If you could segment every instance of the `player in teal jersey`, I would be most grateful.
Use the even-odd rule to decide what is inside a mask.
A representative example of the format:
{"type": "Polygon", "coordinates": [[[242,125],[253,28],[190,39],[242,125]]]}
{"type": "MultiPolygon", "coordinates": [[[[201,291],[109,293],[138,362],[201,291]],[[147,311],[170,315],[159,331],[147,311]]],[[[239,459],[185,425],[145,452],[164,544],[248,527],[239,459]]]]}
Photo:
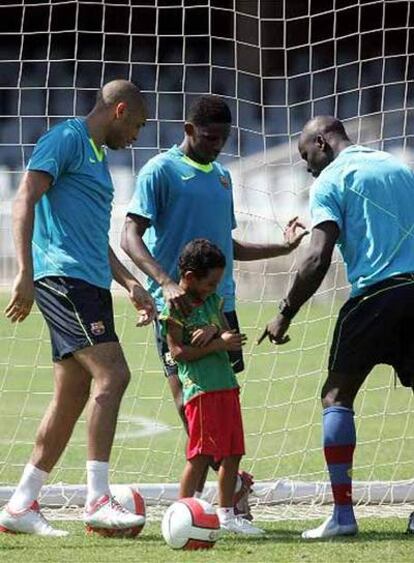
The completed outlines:
{"type": "MultiPolygon", "coordinates": [[[[295,219],[290,222],[285,233],[285,242],[281,244],[253,244],[232,239],[232,230],[237,227],[234,211],[232,182],[229,172],[216,160],[228,139],[231,127],[231,112],[224,100],[214,94],[199,97],[190,107],[184,127],[184,139],[181,144],[151,159],[140,171],[137,180],[135,193],[129,207],[122,236],[122,247],[136,265],[148,275],[148,288],[155,300],[159,312],[166,305],[187,315],[192,310],[185,293],[178,284],[177,264],[179,255],[186,243],[195,238],[207,238],[222,250],[226,258],[225,270],[217,291],[224,301],[224,313],[231,327],[238,330],[238,322],[235,310],[235,283],[233,277],[233,260],[258,260],[287,254],[299,245],[306,231],[296,232],[302,225],[295,219]]],[[[177,409],[186,427],[186,421],[183,410],[182,391],[176,367],[170,358],[167,347],[156,322],[156,335],[158,349],[177,409]]],[[[231,351],[229,355],[236,373],[244,369],[242,351],[231,351]]],[[[206,334],[197,343],[203,345],[207,344],[212,335],[206,334]]],[[[245,473],[245,491],[249,490],[248,477],[245,473]]],[[[199,492],[204,486],[200,483],[199,492]]]]}
{"type": "Polygon", "coordinates": [[[116,150],[123,148],[135,140],[146,119],[145,105],[138,88],[129,81],[117,80],[108,83],[99,91],[96,104],[86,119],[70,119],[56,126],[39,139],[20,185],[13,209],[13,225],[18,269],[6,315],[13,322],[21,322],[28,316],[35,300],[49,327],[52,347],[54,374],[54,395],[38,430],[33,452],[17,488],[6,507],[0,514],[0,531],[19,532],[54,536],[67,535],[63,531],[54,529],[40,513],[37,500],[42,486],[64,450],[80,415],[89,399],[86,524],[92,529],[112,528],[125,529],[142,524],[142,518],[123,509],[111,496],[108,479],[109,461],[120,402],[129,381],[130,373],[115,331],[110,286],[113,278],[127,290],[132,304],[141,312],[140,324],[147,324],[153,320],[155,310],[152,299],[135,278],[118,260],[109,245],[109,232],[113,187],[103,146],[116,150]]]}
{"type": "MultiPolygon", "coordinates": [[[[328,374],[322,390],[324,449],[334,500],[333,514],[319,527],[302,533],[304,540],[356,534],[358,530],[352,503],[352,467],[356,438],[353,405],[360,388],[375,365],[390,364],[404,386],[414,389],[414,260],[413,243],[414,221],[414,172],[388,153],[353,144],[340,121],[331,116],[318,116],[306,124],[299,139],[299,152],[308,165],[308,170],[316,179],[310,191],[310,207],[312,222],[312,234],[310,243],[288,295],[280,304],[280,314],[268,324],[258,342],[267,336],[274,344],[282,344],[288,341],[287,332],[291,321],[300,308],[317,290],[329,268],[335,244],[339,246],[344,259],[351,288],[351,296],[341,309],[337,321],[330,352],[328,374]]],[[[412,525],[410,518],[408,532],[412,525]]]]}
{"type": "Polygon", "coordinates": [[[213,461],[219,464],[218,477],[218,514],[222,528],[227,531],[249,535],[260,535],[262,531],[240,516],[235,515],[233,507],[233,496],[240,460],[245,451],[242,420],[239,397],[239,387],[227,352],[240,350],[246,336],[230,329],[222,312],[222,300],[215,292],[225,269],[226,259],[220,249],[205,239],[195,239],[185,246],[179,258],[180,285],[192,306],[190,314],[186,315],[165,305],[160,319],[172,358],[177,362],[179,379],[182,385],[185,414],[188,425],[187,461],[181,481],[180,498],[192,497],[209,464],[213,461]],[[215,332],[214,338],[202,347],[193,344],[195,334],[200,337],[213,328],[215,332]]]}

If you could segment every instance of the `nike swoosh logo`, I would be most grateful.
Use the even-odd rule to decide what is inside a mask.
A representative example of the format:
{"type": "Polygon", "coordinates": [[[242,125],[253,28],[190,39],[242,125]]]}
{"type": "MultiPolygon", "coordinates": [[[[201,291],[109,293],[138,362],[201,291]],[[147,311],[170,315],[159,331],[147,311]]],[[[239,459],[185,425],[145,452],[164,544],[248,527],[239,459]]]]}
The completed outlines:
{"type": "Polygon", "coordinates": [[[89,157],[89,162],[94,163],[96,163],[96,160],[91,157],[89,157]]]}
{"type": "Polygon", "coordinates": [[[194,173],[193,175],[185,176],[181,176],[181,178],[184,182],[185,181],[189,180],[195,177],[194,173]]]}

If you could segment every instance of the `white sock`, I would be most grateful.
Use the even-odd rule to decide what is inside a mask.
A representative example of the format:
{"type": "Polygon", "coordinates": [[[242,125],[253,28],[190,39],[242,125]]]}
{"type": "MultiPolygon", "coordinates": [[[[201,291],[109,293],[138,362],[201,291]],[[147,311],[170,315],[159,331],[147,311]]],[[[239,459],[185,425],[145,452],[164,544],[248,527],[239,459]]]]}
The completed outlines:
{"type": "Polygon", "coordinates": [[[217,513],[220,523],[222,523],[232,519],[235,518],[234,509],[233,507],[225,508],[227,507],[220,507],[218,508],[217,509],[217,513]]]}
{"type": "Polygon", "coordinates": [[[242,487],[242,480],[239,474],[237,474],[237,477],[235,487],[235,494],[237,494],[240,490],[242,487]]]}
{"type": "Polygon", "coordinates": [[[195,491],[195,494],[194,492],[193,498],[200,499],[202,496],[202,490],[201,492],[199,491],[195,491]]]}
{"type": "Polygon", "coordinates": [[[8,503],[9,508],[13,512],[19,512],[26,509],[38,498],[41,488],[46,481],[49,474],[30,463],[28,463],[25,467],[20,481],[8,503]]]}
{"type": "Polygon", "coordinates": [[[86,506],[89,506],[101,497],[107,495],[111,495],[109,485],[109,462],[105,462],[90,460],[88,460],[86,465],[87,467],[87,495],[86,506]]]}

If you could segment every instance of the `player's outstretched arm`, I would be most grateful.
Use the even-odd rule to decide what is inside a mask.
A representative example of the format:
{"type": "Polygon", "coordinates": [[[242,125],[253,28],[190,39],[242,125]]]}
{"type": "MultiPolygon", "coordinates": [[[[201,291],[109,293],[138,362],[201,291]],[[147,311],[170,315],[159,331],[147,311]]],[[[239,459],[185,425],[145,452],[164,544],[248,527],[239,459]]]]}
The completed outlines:
{"type": "Polygon", "coordinates": [[[234,259],[242,261],[251,261],[272,258],[288,254],[298,247],[302,240],[309,232],[303,223],[299,221],[298,217],[293,217],[288,223],[285,228],[283,233],[284,237],[284,242],[280,244],[259,244],[240,241],[233,239],[233,243],[234,259]]]}
{"type": "Polygon", "coordinates": [[[156,314],[156,310],[154,302],[150,294],[145,290],[141,284],[117,258],[111,247],[109,249],[109,257],[112,274],[115,280],[128,291],[129,297],[133,305],[137,310],[139,314],[137,326],[144,326],[150,323],[154,320],[156,314]]]}
{"type": "Polygon", "coordinates": [[[38,171],[27,171],[24,175],[19,187],[13,206],[12,218],[13,224],[13,237],[15,246],[18,271],[13,284],[11,298],[5,310],[5,316],[13,322],[21,322],[29,315],[33,305],[34,297],[33,265],[31,248],[33,233],[35,204],[49,188],[52,180],[49,174],[38,171]]]}
{"type": "Polygon", "coordinates": [[[299,267],[292,286],[286,298],[282,302],[282,306],[281,313],[269,322],[257,342],[259,345],[267,335],[270,341],[275,344],[283,344],[289,341],[289,336],[286,334],[291,321],[302,306],[316,291],[322,282],[328,270],[330,265],[335,244],[339,235],[339,229],[337,225],[334,221],[327,221],[316,226],[313,230],[309,247],[299,267]]]}

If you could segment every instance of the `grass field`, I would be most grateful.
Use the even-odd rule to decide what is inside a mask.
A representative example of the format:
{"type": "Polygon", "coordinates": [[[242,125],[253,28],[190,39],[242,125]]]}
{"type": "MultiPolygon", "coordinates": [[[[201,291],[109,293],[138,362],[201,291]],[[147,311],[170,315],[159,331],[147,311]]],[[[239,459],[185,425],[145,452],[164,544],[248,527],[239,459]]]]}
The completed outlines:
{"type": "MultiPolygon", "coordinates": [[[[240,321],[249,338],[246,348],[246,371],[240,377],[248,451],[242,466],[254,473],[257,480],[287,477],[304,480],[326,480],[321,444],[319,393],[325,372],[330,336],[337,311],[322,305],[304,308],[291,330],[292,342],[276,349],[266,342],[260,348],[254,344],[260,329],[273,314],[275,308],[256,304],[239,304],[240,321]]],[[[142,560],[251,560],[310,561],[334,559],[340,561],[410,561],[414,559],[413,545],[410,538],[402,535],[406,522],[397,518],[389,520],[363,519],[360,538],[345,542],[337,541],[324,545],[302,545],[297,532],[307,526],[306,522],[277,522],[264,524],[269,534],[266,539],[236,541],[224,538],[212,553],[192,554],[174,553],[164,546],[157,524],[149,524],[138,541],[84,539],[80,523],[64,523],[75,535],[60,543],[57,553],[53,541],[15,537],[1,538],[1,554],[5,561],[128,561],[138,558],[142,560]]],[[[184,437],[155,353],[151,329],[135,329],[133,310],[124,298],[116,298],[117,326],[133,375],[131,383],[123,402],[112,459],[112,482],[174,482],[178,480],[183,464],[184,437]]],[[[11,484],[16,481],[29,454],[38,422],[50,398],[52,387],[48,334],[38,312],[34,311],[26,322],[15,327],[0,319],[1,356],[0,369],[0,484],[11,484]]],[[[358,479],[398,480],[412,478],[414,442],[413,396],[400,386],[395,389],[390,368],[380,366],[371,375],[358,400],[356,407],[359,444],[356,455],[354,477],[358,479]]],[[[52,482],[81,483],[85,482],[85,422],[82,418],[75,431],[72,441],[53,475],[52,482]]],[[[2,295],[0,306],[4,309],[5,299],[2,295]]]]}
{"type": "Polygon", "coordinates": [[[265,523],[266,537],[259,540],[251,538],[221,538],[212,551],[194,552],[174,551],[167,547],[161,536],[159,523],[148,524],[136,540],[122,540],[85,537],[79,523],[64,523],[61,527],[70,531],[71,535],[66,538],[57,540],[18,536],[1,537],[0,553],[2,562],[51,562],[56,563],[71,562],[75,563],[147,561],[216,562],[220,561],[235,562],[249,561],[262,562],[268,561],[287,562],[319,562],[332,561],[336,563],[371,562],[412,562],[414,554],[414,536],[408,536],[403,533],[405,523],[399,519],[370,520],[364,519],[361,523],[359,536],[355,538],[337,539],[327,542],[304,543],[300,538],[299,532],[309,523],[299,522],[280,522],[272,524],[265,523]]]}

